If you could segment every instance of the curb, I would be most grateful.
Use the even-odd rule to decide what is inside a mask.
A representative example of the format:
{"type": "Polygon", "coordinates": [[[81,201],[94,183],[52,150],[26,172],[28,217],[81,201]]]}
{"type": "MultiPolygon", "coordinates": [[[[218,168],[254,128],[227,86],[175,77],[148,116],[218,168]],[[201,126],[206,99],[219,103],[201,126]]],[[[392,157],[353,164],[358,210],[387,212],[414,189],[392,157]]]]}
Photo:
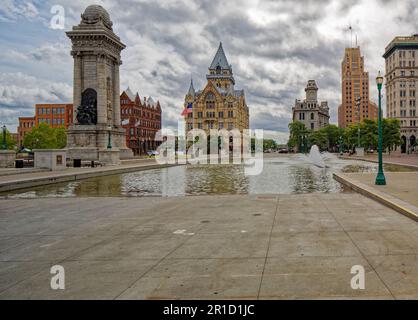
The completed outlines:
{"type": "Polygon", "coordinates": [[[63,173],[62,175],[54,176],[49,176],[33,178],[30,178],[0,183],[0,193],[35,187],[65,182],[76,181],[96,177],[106,176],[148,170],[164,168],[175,166],[178,165],[161,165],[155,164],[155,165],[124,167],[126,168],[117,168],[108,170],[93,172],[95,171],[76,173],[63,173]]]}
{"type": "Polygon", "coordinates": [[[354,191],[374,200],[400,213],[413,220],[418,222],[418,208],[408,203],[390,195],[379,191],[366,185],[351,179],[345,175],[338,173],[333,173],[333,178],[337,181],[353,190],[354,191]]]}
{"type": "MultiPolygon", "coordinates": [[[[370,159],[359,158],[355,157],[339,156],[340,159],[347,160],[352,160],[368,162],[374,163],[378,163],[378,160],[370,159]]],[[[404,164],[393,162],[388,162],[384,160],[384,165],[390,165],[404,167],[418,170],[418,165],[404,164]]]]}

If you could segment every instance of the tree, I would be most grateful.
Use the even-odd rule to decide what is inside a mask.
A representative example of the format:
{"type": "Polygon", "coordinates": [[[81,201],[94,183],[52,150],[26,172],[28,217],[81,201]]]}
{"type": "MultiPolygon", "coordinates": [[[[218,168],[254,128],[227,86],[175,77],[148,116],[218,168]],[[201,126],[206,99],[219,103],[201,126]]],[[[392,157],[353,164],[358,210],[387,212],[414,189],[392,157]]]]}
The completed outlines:
{"type": "MultiPolygon", "coordinates": [[[[6,128],[6,138],[7,148],[10,150],[14,150],[16,146],[16,142],[12,137],[9,131],[6,128]]],[[[3,143],[3,128],[0,127],[0,149],[3,143]]]]}
{"type": "Polygon", "coordinates": [[[397,119],[383,119],[382,124],[383,148],[384,150],[388,149],[389,155],[392,150],[396,150],[397,146],[401,145],[402,141],[400,131],[400,121],[397,119]]]}
{"type": "Polygon", "coordinates": [[[46,124],[42,123],[38,126],[33,128],[32,131],[26,134],[24,140],[23,145],[28,148],[33,149],[63,149],[66,145],[66,133],[64,127],[57,128],[53,128],[46,124]]]}
{"type": "Polygon", "coordinates": [[[290,138],[288,144],[289,147],[297,147],[299,152],[300,150],[301,152],[301,146],[303,142],[303,136],[308,136],[309,132],[303,123],[299,121],[293,121],[293,122],[289,124],[290,136],[290,138]]]}
{"type": "Polygon", "coordinates": [[[328,147],[329,142],[328,137],[326,130],[320,129],[322,130],[318,130],[311,133],[309,137],[309,141],[310,145],[317,145],[320,150],[326,150],[328,147]]]}
{"type": "Polygon", "coordinates": [[[365,150],[367,150],[371,149],[375,150],[377,149],[378,141],[378,124],[376,120],[374,120],[364,119],[362,123],[361,124],[361,146],[365,148],[365,150]]]}
{"type": "Polygon", "coordinates": [[[271,139],[264,139],[263,142],[263,148],[264,152],[266,150],[273,149],[273,150],[277,148],[277,144],[275,140],[271,139]]]}
{"type": "Polygon", "coordinates": [[[328,148],[332,151],[335,151],[340,142],[340,136],[344,136],[344,130],[341,128],[339,128],[335,125],[329,124],[319,130],[323,132],[327,135],[328,144],[328,148]]]}

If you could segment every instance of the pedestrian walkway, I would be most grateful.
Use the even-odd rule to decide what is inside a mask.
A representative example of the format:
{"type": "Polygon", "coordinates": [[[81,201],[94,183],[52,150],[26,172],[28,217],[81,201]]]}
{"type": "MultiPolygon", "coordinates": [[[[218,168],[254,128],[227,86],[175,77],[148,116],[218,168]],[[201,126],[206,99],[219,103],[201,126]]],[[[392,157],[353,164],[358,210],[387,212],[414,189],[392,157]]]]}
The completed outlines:
{"type": "Polygon", "coordinates": [[[374,201],[355,193],[334,194],[267,195],[253,196],[242,195],[165,198],[71,198],[52,199],[0,200],[0,299],[325,299],[418,299],[418,223],[374,201]],[[65,290],[52,290],[50,286],[52,276],[50,270],[53,265],[61,265],[65,271],[65,290]],[[351,287],[352,266],[362,266],[365,272],[365,290],[356,290],[351,287]]]}

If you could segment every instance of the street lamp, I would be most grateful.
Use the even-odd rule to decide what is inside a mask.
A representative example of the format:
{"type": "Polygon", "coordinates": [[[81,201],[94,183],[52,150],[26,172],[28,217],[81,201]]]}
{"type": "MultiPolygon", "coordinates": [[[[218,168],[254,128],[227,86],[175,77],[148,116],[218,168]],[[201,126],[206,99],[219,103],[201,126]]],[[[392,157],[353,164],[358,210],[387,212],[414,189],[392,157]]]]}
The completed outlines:
{"type": "Polygon", "coordinates": [[[339,148],[340,156],[343,156],[343,139],[341,135],[340,134],[339,141],[339,148]]]}
{"type": "Polygon", "coordinates": [[[382,122],[381,95],[381,91],[383,82],[383,78],[380,73],[380,70],[379,73],[376,79],[376,81],[378,89],[379,96],[378,101],[378,108],[379,106],[378,115],[378,162],[379,160],[378,174],[376,178],[375,184],[378,185],[386,185],[386,180],[383,171],[383,164],[382,147],[383,143],[382,138],[382,122]]]}
{"type": "Polygon", "coordinates": [[[3,150],[7,150],[7,146],[6,131],[6,127],[5,125],[2,127],[3,131],[2,148],[3,150]]]}
{"type": "Polygon", "coordinates": [[[108,130],[108,142],[107,149],[112,149],[111,138],[111,134],[112,126],[110,125],[109,124],[107,128],[108,130]]]}

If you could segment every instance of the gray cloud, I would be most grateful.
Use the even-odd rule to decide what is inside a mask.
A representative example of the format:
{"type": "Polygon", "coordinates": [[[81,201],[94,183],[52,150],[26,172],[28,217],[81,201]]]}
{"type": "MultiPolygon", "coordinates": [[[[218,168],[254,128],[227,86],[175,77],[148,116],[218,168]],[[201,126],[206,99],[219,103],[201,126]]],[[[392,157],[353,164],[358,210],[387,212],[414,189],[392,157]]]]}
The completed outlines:
{"type": "MultiPolygon", "coordinates": [[[[320,100],[329,100],[332,121],[337,122],[337,108],[340,102],[340,70],[344,49],[351,41],[347,26],[352,25],[364,55],[366,68],[370,72],[371,84],[378,70],[384,70],[384,61],[381,57],[385,47],[395,35],[409,35],[418,32],[418,10],[413,0],[394,1],[384,0],[305,0],[301,1],[245,0],[228,1],[220,0],[98,0],[109,12],[114,24],[114,30],[128,46],[122,53],[121,86],[138,90],[141,97],[150,95],[160,100],[164,112],[163,121],[166,126],[175,127],[179,118],[191,75],[197,88],[205,86],[207,69],[216,51],[219,41],[223,42],[228,59],[232,65],[238,88],[245,89],[247,102],[250,108],[251,126],[280,133],[283,138],[287,133],[287,124],[291,117],[291,110],[295,99],[303,99],[306,80],[317,79],[320,100]]],[[[0,48],[7,58],[0,58],[0,71],[40,79],[29,86],[22,84],[25,100],[9,97],[6,105],[1,99],[0,104],[19,110],[29,110],[41,98],[67,99],[72,94],[67,92],[72,85],[72,68],[68,42],[63,31],[56,31],[49,42],[42,41],[36,46],[22,49],[19,43],[9,48],[0,42],[0,48]],[[54,83],[65,84],[66,88],[51,89],[54,83]]],[[[44,21],[50,21],[49,10],[55,4],[62,4],[66,11],[66,29],[78,22],[87,2],[81,0],[27,1],[27,12],[22,14],[16,9],[22,4],[18,1],[7,0],[2,15],[12,22],[25,16],[30,20],[34,12],[44,21]]],[[[0,87],[9,92],[14,88],[7,78],[0,80],[0,87]]],[[[371,85],[371,96],[376,97],[376,89],[371,85]]]]}

